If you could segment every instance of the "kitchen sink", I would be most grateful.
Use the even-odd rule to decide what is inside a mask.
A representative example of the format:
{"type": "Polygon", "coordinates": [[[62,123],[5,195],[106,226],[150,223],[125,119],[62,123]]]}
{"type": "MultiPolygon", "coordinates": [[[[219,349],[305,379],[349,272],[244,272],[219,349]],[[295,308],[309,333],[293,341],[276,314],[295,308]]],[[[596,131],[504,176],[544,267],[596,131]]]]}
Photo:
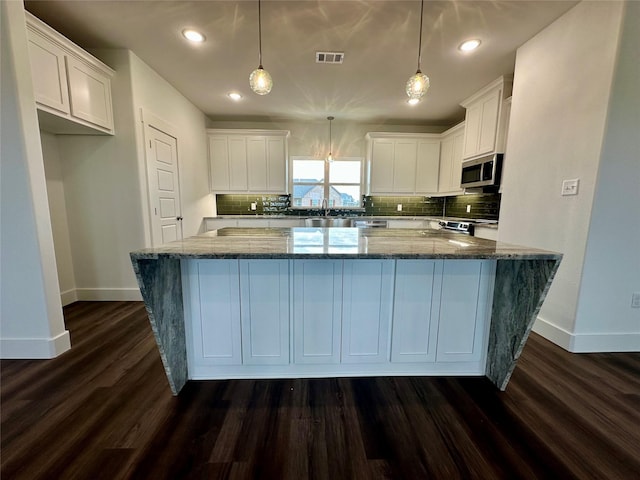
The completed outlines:
{"type": "Polygon", "coordinates": [[[311,218],[305,218],[305,226],[308,227],[353,227],[353,218],[327,217],[313,217],[311,218]]]}

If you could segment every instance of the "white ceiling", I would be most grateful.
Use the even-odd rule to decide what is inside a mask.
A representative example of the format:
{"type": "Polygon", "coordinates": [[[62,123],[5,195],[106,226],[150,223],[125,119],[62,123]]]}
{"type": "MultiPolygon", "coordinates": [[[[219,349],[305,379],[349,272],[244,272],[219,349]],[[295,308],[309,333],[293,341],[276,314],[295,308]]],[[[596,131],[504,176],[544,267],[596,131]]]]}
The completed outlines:
{"type": "Polygon", "coordinates": [[[213,120],[317,120],[332,115],[341,120],[447,126],[462,121],[464,114],[459,102],[502,75],[514,73],[515,50],[574,5],[578,1],[425,1],[421,70],[431,78],[431,88],[421,103],[412,107],[406,104],[405,83],[417,68],[420,1],[312,0],[262,0],[263,66],[273,76],[274,86],[270,95],[259,96],[251,92],[248,83],[249,74],[258,65],[258,20],[256,0],[224,1],[46,1],[25,1],[28,10],[84,48],[129,48],[159,73],[213,120]],[[342,65],[317,65],[314,60],[317,51],[344,51],[345,59],[342,65]],[[207,42],[194,47],[182,38],[181,31],[187,27],[196,28],[206,35],[207,42]],[[473,54],[462,54],[456,49],[463,40],[474,37],[482,39],[482,46],[473,54]],[[242,102],[234,103],[225,95],[234,89],[244,95],[242,102]]]}

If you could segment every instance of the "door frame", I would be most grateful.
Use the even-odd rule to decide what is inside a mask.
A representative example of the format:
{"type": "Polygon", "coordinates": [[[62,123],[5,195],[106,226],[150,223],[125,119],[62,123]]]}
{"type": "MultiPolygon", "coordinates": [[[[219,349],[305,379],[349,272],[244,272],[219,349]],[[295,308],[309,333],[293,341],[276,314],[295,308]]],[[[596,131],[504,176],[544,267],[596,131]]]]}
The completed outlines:
{"type": "MultiPolygon", "coordinates": [[[[145,185],[146,195],[143,194],[143,200],[147,207],[142,210],[146,212],[145,233],[145,242],[147,247],[152,247],[154,244],[154,224],[156,217],[153,212],[153,202],[149,171],[150,165],[150,150],[149,143],[150,139],[149,128],[153,128],[175,139],[176,143],[176,174],[179,193],[177,197],[179,202],[178,216],[182,216],[182,188],[180,178],[179,145],[179,136],[175,127],[150,111],[144,108],[140,108],[140,120],[142,124],[144,159],[144,171],[145,185]]],[[[184,238],[183,224],[180,221],[180,237],[184,238]]]]}

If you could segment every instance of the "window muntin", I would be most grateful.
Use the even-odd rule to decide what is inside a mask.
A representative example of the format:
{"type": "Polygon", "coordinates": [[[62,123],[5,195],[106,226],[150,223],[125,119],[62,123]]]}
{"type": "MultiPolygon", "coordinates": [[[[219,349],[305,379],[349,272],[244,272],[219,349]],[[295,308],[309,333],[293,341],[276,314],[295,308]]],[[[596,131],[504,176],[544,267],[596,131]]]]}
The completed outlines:
{"type": "Polygon", "coordinates": [[[327,199],[327,207],[332,208],[356,208],[361,207],[361,195],[362,189],[361,184],[363,163],[361,158],[337,159],[331,162],[322,160],[303,158],[293,159],[292,166],[293,191],[292,200],[293,207],[304,208],[314,207],[321,208],[323,204],[323,199],[327,199]]]}

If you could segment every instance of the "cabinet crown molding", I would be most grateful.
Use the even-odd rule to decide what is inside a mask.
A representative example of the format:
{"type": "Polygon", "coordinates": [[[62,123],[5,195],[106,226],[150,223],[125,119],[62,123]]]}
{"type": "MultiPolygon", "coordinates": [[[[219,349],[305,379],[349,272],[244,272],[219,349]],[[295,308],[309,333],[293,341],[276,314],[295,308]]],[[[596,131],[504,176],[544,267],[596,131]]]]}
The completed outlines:
{"type": "Polygon", "coordinates": [[[77,59],[87,66],[95,69],[97,68],[110,77],[114,77],[115,71],[107,65],[70,40],[65,37],[54,29],[32,14],[25,10],[26,25],[28,29],[34,33],[43,37],[53,43],[67,54],[77,59]]]}
{"type": "Polygon", "coordinates": [[[365,136],[366,139],[387,138],[402,138],[425,139],[439,139],[442,134],[438,133],[417,133],[395,132],[368,132],[365,136]]]}
{"type": "Polygon", "coordinates": [[[242,135],[246,136],[248,135],[271,136],[283,136],[290,137],[290,130],[278,130],[256,129],[220,129],[210,128],[206,129],[207,135],[242,135]]]}
{"type": "Polygon", "coordinates": [[[473,103],[482,97],[498,88],[502,87],[502,94],[501,96],[503,100],[511,96],[513,81],[513,75],[504,75],[495,80],[478,91],[460,103],[462,107],[466,108],[473,103]]]}

